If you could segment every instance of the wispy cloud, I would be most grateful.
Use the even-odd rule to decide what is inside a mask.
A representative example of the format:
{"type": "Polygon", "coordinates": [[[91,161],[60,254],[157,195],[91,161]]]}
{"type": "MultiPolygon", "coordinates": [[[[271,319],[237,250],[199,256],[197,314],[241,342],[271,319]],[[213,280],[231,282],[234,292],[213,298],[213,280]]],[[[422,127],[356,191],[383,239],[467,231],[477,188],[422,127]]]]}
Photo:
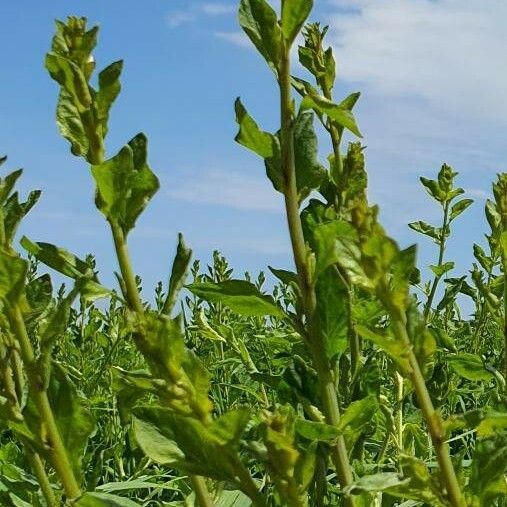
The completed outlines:
{"type": "Polygon", "coordinates": [[[192,22],[196,19],[195,15],[189,12],[174,12],[176,13],[169,14],[167,20],[170,28],[175,28],[187,23],[192,22]]]}
{"type": "Polygon", "coordinates": [[[251,48],[251,43],[243,32],[237,31],[232,32],[215,32],[214,35],[219,38],[242,48],[251,48]]]}
{"type": "Polygon", "coordinates": [[[507,114],[507,101],[498,99],[504,96],[507,85],[507,68],[505,61],[507,3],[496,0],[484,0],[480,2],[473,0],[441,0],[437,2],[430,0],[332,0],[337,9],[330,19],[331,33],[343,75],[352,80],[366,84],[371,91],[394,97],[409,96],[422,98],[429,104],[462,116],[501,119],[507,114]],[[344,6],[353,7],[351,11],[343,13],[344,6]],[[494,71],[493,79],[490,71],[494,71]]]}
{"type": "Polygon", "coordinates": [[[236,172],[230,172],[215,170],[206,172],[199,172],[199,177],[187,177],[172,188],[167,194],[172,198],[197,204],[205,204],[222,206],[238,210],[277,213],[282,213],[282,204],[267,179],[261,177],[257,178],[236,172]]]}
{"type": "Polygon", "coordinates": [[[200,6],[201,11],[206,14],[212,16],[216,16],[230,14],[235,12],[236,8],[234,5],[221,3],[205,3],[200,6]]]}
{"type": "Polygon", "coordinates": [[[235,6],[225,3],[206,2],[201,4],[192,6],[186,10],[182,10],[169,13],[167,17],[169,27],[176,28],[184,24],[194,22],[203,17],[214,17],[232,14],[235,10],[235,6]]]}

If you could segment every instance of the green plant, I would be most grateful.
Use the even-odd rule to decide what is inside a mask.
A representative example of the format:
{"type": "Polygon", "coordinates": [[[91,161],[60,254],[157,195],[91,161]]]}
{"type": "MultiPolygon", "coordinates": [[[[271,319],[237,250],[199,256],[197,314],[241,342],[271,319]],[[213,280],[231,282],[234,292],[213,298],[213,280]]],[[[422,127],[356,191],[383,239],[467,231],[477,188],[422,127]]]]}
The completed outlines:
{"type": "Polygon", "coordinates": [[[335,103],[336,66],[332,49],[324,46],[327,28],[307,21],[313,5],[310,0],[282,0],[280,15],[264,0],[240,0],[238,21],[273,72],[280,99],[280,128],[276,133],[263,132],[238,98],[235,104],[238,142],[262,158],[272,187],[283,196],[293,257],[286,269],[268,268],[277,281],[268,294],[265,275],[237,277],[222,254],[214,252],[212,264],[203,271],[180,235],[168,282],[157,284],[152,303],[145,299],[127,249],[129,234],[160,185],[148,164],[146,135],[139,133],[109,159],[105,145],[110,110],[120,91],[121,61],[102,69],[94,86],[96,27],[88,30],[86,19],[73,17],[58,23],[45,66],[59,88],[56,118],[60,133],[69,141],[72,153],[88,162],[96,188],[95,205],[108,223],[118,262],[118,291],[101,286],[92,254],[81,260],[61,247],[20,238],[29,259],[22,258],[14,246],[19,223],[35,204],[41,192],[32,192],[23,203],[14,189],[20,169],[0,179],[0,504],[8,506],[157,506],[244,507],[368,506],[505,507],[507,503],[506,468],[507,288],[507,175],[501,174],[493,187],[494,200],[486,203],[488,253],[476,243],[470,277],[446,277],[457,266],[449,259],[448,242],[453,221],[473,203],[454,182],[457,173],[444,163],[436,179],[421,178],[422,185],[443,210],[440,228],[419,220],[408,226],[434,240],[439,252],[428,283],[420,283],[425,274],[416,267],[416,246],[401,249],[381,228],[378,207],[368,204],[364,147],[356,140],[344,147],[346,136],[362,137],[352,111],[360,95],[356,92],[335,103]],[[299,60],[313,82],[291,75],[291,49],[300,32],[299,60]],[[54,290],[49,274],[39,274],[42,264],[70,278],[71,286],[54,290]],[[328,134],[332,150],[326,167],[319,162],[318,133],[328,134]],[[461,315],[461,298],[470,297],[476,307],[470,318],[461,315]]]}

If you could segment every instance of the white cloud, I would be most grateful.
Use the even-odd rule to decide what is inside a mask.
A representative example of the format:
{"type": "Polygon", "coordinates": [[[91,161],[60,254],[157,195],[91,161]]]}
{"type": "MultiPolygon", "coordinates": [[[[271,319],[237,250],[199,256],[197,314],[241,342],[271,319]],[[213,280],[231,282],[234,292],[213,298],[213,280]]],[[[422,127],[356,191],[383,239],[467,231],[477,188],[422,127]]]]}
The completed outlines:
{"type": "Polygon", "coordinates": [[[201,172],[194,177],[187,177],[172,188],[167,194],[172,198],[199,204],[206,204],[223,206],[238,210],[278,213],[282,213],[283,207],[282,203],[266,178],[254,178],[241,173],[221,171],[201,172]]]}
{"type": "Polygon", "coordinates": [[[341,76],[348,80],[357,81],[368,86],[367,90],[394,97],[406,96],[422,98],[431,106],[466,117],[501,119],[507,114],[507,101],[502,99],[507,88],[507,66],[505,62],[507,3],[499,0],[390,0],[358,0],[352,1],[332,0],[337,9],[329,19],[331,38],[335,46],[341,76]],[[344,12],[345,7],[353,8],[344,12]]]}
{"type": "Polygon", "coordinates": [[[219,3],[205,3],[201,5],[201,10],[206,14],[212,16],[216,16],[234,13],[236,11],[236,7],[234,5],[219,3]]]}
{"type": "Polygon", "coordinates": [[[168,19],[168,23],[171,28],[175,28],[183,24],[191,22],[195,20],[195,16],[188,12],[177,12],[169,15],[167,19],[168,19]]]}
{"type": "Polygon", "coordinates": [[[214,35],[219,38],[231,43],[237,46],[244,48],[250,48],[251,44],[249,40],[243,32],[239,31],[233,32],[215,32],[214,35]]]}

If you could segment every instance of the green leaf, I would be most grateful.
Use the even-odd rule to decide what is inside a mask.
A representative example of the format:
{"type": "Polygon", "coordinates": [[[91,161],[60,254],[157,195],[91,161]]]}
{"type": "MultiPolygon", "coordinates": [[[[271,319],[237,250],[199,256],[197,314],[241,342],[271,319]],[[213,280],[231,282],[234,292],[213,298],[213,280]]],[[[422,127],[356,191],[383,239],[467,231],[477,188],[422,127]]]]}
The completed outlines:
{"type": "Polygon", "coordinates": [[[18,192],[15,192],[9,197],[4,205],[4,224],[6,243],[13,243],[15,235],[20,222],[29,212],[38,201],[41,195],[41,191],[32,191],[25,202],[20,202],[18,192]]]}
{"type": "Polygon", "coordinates": [[[497,437],[477,441],[475,447],[473,456],[468,489],[477,501],[472,505],[489,506],[495,504],[495,499],[504,499],[507,495],[507,487],[504,474],[507,466],[507,441],[505,436],[495,436],[497,437]]]}
{"type": "Polygon", "coordinates": [[[276,13],[270,5],[264,0],[241,0],[239,10],[239,23],[247,35],[268,64],[276,73],[278,68],[281,54],[282,32],[279,25],[276,13]]]}
{"type": "Polygon", "coordinates": [[[64,249],[48,243],[38,242],[34,243],[24,235],[20,241],[21,246],[29,253],[33,255],[35,258],[51,268],[71,278],[76,279],[83,277],[94,277],[93,271],[89,264],[74,255],[68,251],[64,249]]]}
{"type": "Polygon", "coordinates": [[[249,419],[249,411],[245,409],[229,412],[215,420],[211,425],[206,426],[195,418],[182,416],[165,409],[154,407],[141,407],[134,410],[134,430],[136,439],[147,456],[161,464],[169,464],[185,472],[208,476],[217,480],[224,480],[235,481],[236,473],[236,453],[239,447],[239,439],[249,419]]]}
{"type": "Polygon", "coordinates": [[[236,142],[244,146],[263,158],[268,159],[272,157],[275,153],[275,136],[267,132],[262,131],[254,120],[248,113],[238,97],[235,102],[236,120],[239,126],[239,131],[235,138],[236,142]]]}
{"type": "Polygon", "coordinates": [[[296,37],[310,13],[313,7],[313,0],[294,0],[289,2],[285,2],[282,7],[281,26],[283,35],[288,45],[290,46],[296,37]]]}
{"type": "Polygon", "coordinates": [[[446,196],[444,190],[440,186],[439,182],[436,180],[432,180],[424,177],[420,177],[420,181],[425,188],[429,195],[439,202],[444,202],[446,196]]]}
{"type": "Polygon", "coordinates": [[[22,174],[23,170],[19,169],[15,171],[0,179],[0,205],[3,205],[6,200],[9,196],[15,185],[17,181],[22,174]]]}
{"type": "Polygon", "coordinates": [[[75,476],[82,477],[82,461],[89,437],[91,436],[95,428],[94,420],[88,408],[88,403],[78,394],[76,389],[72,382],[68,379],[66,372],[60,364],[54,362],[48,394],[58,428],[69,457],[75,476]]]}
{"type": "Polygon", "coordinates": [[[192,250],[186,247],[181,232],[178,236],[178,244],[175,259],[174,257],[172,268],[166,299],[162,310],[166,315],[170,315],[176,303],[177,297],[185,282],[187,276],[188,268],[192,254],[192,250]]]}
{"type": "Polygon", "coordinates": [[[408,352],[403,344],[389,336],[372,331],[365,327],[364,326],[356,325],[356,332],[362,337],[374,343],[391,357],[396,363],[402,372],[406,373],[411,370],[410,364],[408,358],[408,352]]]}
{"type": "Polygon", "coordinates": [[[311,192],[319,187],[326,174],[325,170],[319,162],[317,157],[318,151],[318,141],[313,127],[314,115],[309,112],[305,112],[298,115],[295,122],[294,129],[294,148],[296,179],[299,199],[302,202],[311,192]]]}
{"type": "Polygon", "coordinates": [[[16,255],[11,255],[6,253],[2,250],[0,250],[0,298],[5,299],[12,303],[18,302],[23,292],[28,268],[28,263],[16,255]]]}
{"type": "Polygon", "coordinates": [[[441,241],[441,236],[442,232],[441,228],[433,227],[435,226],[430,225],[423,221],[417,221],[408,224],[409,227],[415,231],[432,238],[437,242],[441,241]]]}
{"type": "Polygon", "coordinates": [[[463,199],[458,201],[451,207],[450,216],[450,220],[453,220],[463,213],[473,202],[473,200],[471,199],[463,199]]]}
{"type": "Polygon", "coordinates": [[[374,417],[379,408],[377,397],[373,395],[368,396],[368,397],[352,402],[346,409],[342,415],[336,429],[339,433],[344,435],[348,448],[352,448],[362,433],[365,427],[371,424],[374,419],[374,417]]]}
{"type": "Polygon", "coordinates": [[[335,267],[332,266],[328,268],[318,277],[315,289],[317,302],[316,315],[316,320],[318,324],[318,329],[325,348],[327,359],[333,359],[342,354],[345,350],[347,345],[349,313],[348,302],[348,290],[335,267]]]}
{"type": "Polygon", "coordinates": [[[486,369],[481,358],[474,354],[462,352],[461,353],[447,356],[447,360],[452,369],[459,375],[464,378],[473,382],[482,381],[486,381],[486,382],[494,380],[494,375],[486,369]]]}
{"type": "Polygon", "coordinates": [[[340,434],[335,426],[322,422],[316,422],[300,418],[296,418],[296,432],[302,437],[312,441],[327,442],[333,442],[340,434]]]}
{"type": "Polygon", "coordinates": [[[329,100],[319,95],[306,95],[301,104],[301,110],[312,109],[320,113],[325,114],[330,118],[332,122],[339,126],[349,130],[358,137],[363,137],[359,130],[354,117],[350,109],[340,104],[336,104],[329,100]]]}
{"type": "Polygon", "coordinates": [[[451,270],[455,267],[455,263],[453,261],[449,261],[439,265],[430,265],[430,268],[435,275],[439,278],[451,270]]]}
{"type": "Polygon", "coordinates": [[[56,114],[56,122],[61,135],[71,143],[71,153],[76,156],[82,156],[87,157],[89,150],[89,142],[87,133],[83,124],[81,116],[77,107],[75,106],[72,95],[64,89],[61,89],[58,99],[56,114]]]}
{"type": "Polygon", "coordinates": [[[109,112],[111,107],[121,90],[121,85],[119,80],[123,67],[123,61],[118,61],[111,64],[100,72],[98,76],[98,80],[99,88],[95,97],[97,119],[102,128],[102,139],[107,135],[109,112]]]}
{"type": "Polygon", "coordinates": [[[278,306],[271,296],[264,295],[258,290],[256,286],[249,282],[241,280],[229,280],[218,283],[193,283],[187,287],[193,294],[209,302],[216,303],[221,303],[228,307],[233,311],[242,315],[255,316],[259,316],[270,315],[283,318],[285,313],[278,306]]]}
{"type": "Polygon", "coordinates": [[[75,503],[76,507],[140,507],[140,504],[129,499],[108,493],[87,492],[75,503]]]}
{"type": "Polygon", "coordinates": [[[92,173],[97,185],[96,202],[97,207],[111,223],[120,225],[125,235],[135,226],[135,222],[159,187],[158,179],[147,164],[147,140],[145,134],[141,133],[136,136],[114,157],[101,164],[92,166],[92,173]]]}
{"type": "Polygon", "coordinates": [[[84,112],[91,106],[92,99],[87,81],[81,70],[75,63],[68,59],[54,53],[48,53],[46,56],[45,65],[51,77],[61,85],[61,86],[71,98],[74,105],[80,114],[84,112]]]}

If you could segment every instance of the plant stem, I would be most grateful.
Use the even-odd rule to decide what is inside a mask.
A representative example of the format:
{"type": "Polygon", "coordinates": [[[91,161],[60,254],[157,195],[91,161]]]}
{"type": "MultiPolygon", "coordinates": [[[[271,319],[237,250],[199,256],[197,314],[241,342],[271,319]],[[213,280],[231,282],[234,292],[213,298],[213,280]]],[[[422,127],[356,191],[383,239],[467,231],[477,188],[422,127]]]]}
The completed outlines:
{"type": "MultiPolygon", "coordinates": [[[[315,314],[317,305],[314,285],[311,272],[306,259],[306,249],[299,209],[299,203],[296,182],[293,125],[293,106],[291,94],[289,48],[284,44],[281,59],[279,73],[281,119],[281,158],[282,172],[284,179],[284,195],[286,214],[293,253],[301,290],[303,307],[306,320],[309,346],[318,375],[323,407],[327,422],[332,425],[337,425],[340,419],[340,414],[335,383],[331,366],[325,356],[325,351],[315,321],[315,314]]],[[[332,449],[332,455],[340,484],[343,488],[352,483],[353,477],[344,440],[340,435],[332,449]]],[[[347,505],[353,505],[352,497],[347,497],[347,505]]]]}
{"type": "Polygon", "coordinates": [[[198,502],[199,507],[214,507],[214,503],[212,501],[205,482],[203,477],[194,475],[191,475],[190,478],[191,483],[198,502]]]}
{"type": "Polygon", "coordinates": [[[410,376],[417,398],[420,407],[428,427],[432,442],[435,449],[436,455],[440,470],[442,481],[445,486],[449,502],[452,507],[465,507],[466,505],[450,456],[449,447],[444,438],[443,423],[442,419],[439,413],[435,410],[426,386],[425,380],[414,352],[406,328],[406,322],[400,318],[393,318],[393,330],[396,338],[404,344],[408,352],[408,356],[411,369],[410,376]]]}
{"type": "MultiPolygon", "coordinates": [[[[144,314],[144,307],[140,296],[131,262],[126,239],[122,229],[119,225],[112,223],[110,225],[121,274],[125,285],[127,301],[131,310],[141,316],[144,314]]],[[[213,507],[214,505],[203,477],[191,475],[190,477],[191,483],[199,503],[200,507],[213,507]]]]}
{"type": "MultiPolygon", "coordinates": [[[[439,250],[437,266],[438,267],[442,266],[445,251],[446,241],[446,230],[448,226],[448,215],[449,211],[450,201],[447,201],[444,206],[444,213],[443,218],[441,235],[439,243],[439,250]]],[[[423,311],[424,320],[427,321],[432,305],[441,276],[435,274],[435,278],[433,280],[431,290],[423,311]]]]}
{"type": "Polygon", "coordinates": [[[82,493],[73,471],[52,411],[44,384],[38,373],[37,365],[33,349],[28,336],[21,311],[18,305],[14,304],[8,307],[9,318],[13,332],[19,344],[22,358],[27,375],[30,394],[37,408],[45,427],[47,443],[50,449],[49,453],[51,460],[69,500],[77,499],[82,493]]]}
{"type": "Polygon", "coordinates": [[[32,450],[27,442],[24,442],[27,458],[41,488],[42,493],[46,501],[47,507],[57,507],[58,503],[56,499],[50,482],[45,469],[44,464],[39,454],[32,450]]]}

